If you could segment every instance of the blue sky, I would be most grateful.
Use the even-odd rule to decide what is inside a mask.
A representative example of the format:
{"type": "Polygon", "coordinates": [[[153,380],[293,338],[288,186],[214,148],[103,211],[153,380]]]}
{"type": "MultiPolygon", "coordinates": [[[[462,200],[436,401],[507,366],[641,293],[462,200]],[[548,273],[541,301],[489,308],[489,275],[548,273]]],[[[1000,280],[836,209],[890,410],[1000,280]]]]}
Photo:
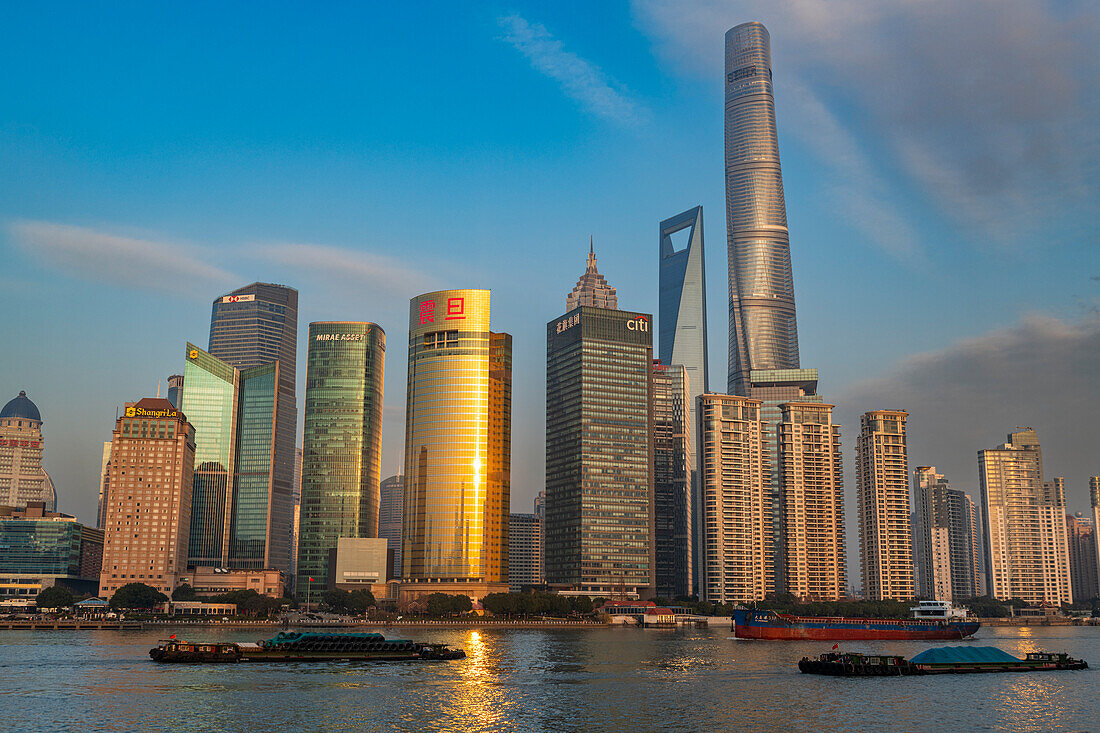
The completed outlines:
{"type": "Polygon", "coordinates": [[[636,1],[632,3],[339,4],[23,5],[0,10],[0,230],[0,401],[25,388],[46,419],[47,459],[64,510],[93,520],[101,448],[120,404],[155,392],[157,380],[181,370],[184,341],[207,342],[210,303],[216,295],[255,280],[285,283],[300,290],[300,330],[314,319],[374,320],[389,334],[383,472],[396,472],[402,450],[407,299],[435,287],[491,287],[495,328],[513,333],[515,353],[513,508],[526,511],[543,482],[544,324],[564,311],[564,297],[583,270],[589,236],[623,308],[656,311],[657,222],[697,204],[704,207],[714,389],[724,387],[727,315],[722,143],[722,42],[727,27],[760,19],[772,33],[777,112],[790,227],[803,365],[819,367],[822,393],[839,406],[848,465],[860,412],[887,406],[911,410],[911,464],[936,464],[964,489],[977,490],[975,450],[997,444],[1016,425],[1034,425],[1043,441],[1048,475],[1066,475],[1071,510],[1085,509],[1087,476],[1100,472],[1094,457],[1100,392],[1091,379],[1100,353],[1100,264],[1095,35],[1099,12],[1085,2],[921,3],[920,7],[840,0],[824,12],[814,3],[636,1]]]}

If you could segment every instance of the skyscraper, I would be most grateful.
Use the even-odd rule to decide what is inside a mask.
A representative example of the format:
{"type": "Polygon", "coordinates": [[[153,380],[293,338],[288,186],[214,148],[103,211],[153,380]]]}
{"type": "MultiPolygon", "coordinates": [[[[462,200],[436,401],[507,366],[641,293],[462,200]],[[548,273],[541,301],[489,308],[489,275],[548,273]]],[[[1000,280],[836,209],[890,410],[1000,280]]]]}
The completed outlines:
{"type": "Polygon", "coordinates": [[[731,395],[703,394],[698,401],[697,437],[699,448],[699,477],[701,508],[697,513],[701,518],[700,542],[701,576],[699,584],[701,599],[717,603],[738,603],[762,600],[774,589],[771,493],[767,484],[768,468],[763,436],[765,424],[760,420],[760,401],[731,395]]]}
{"type": "Polygon", "coordinates": [[[107,504],[103,558],[98,595],[109,598],[120,586],[135,582],[147,584],[168,595],[175,589],[178,575],[186,572],[195,449],[195,431],[182,412],[166,399],[146,398],[134,403],[127,403],[122,417],[117,419],[113,434],[110,473],[112,477],[107,504]]]}
{"type": "Polygon", "coordinates": [[[410,598],[434,592],[460,593],[478,597],[490,592],[507,591],[508,524],[510,484],[511,336],[490,331],[490,291],[469,289],[437,291],[416,296],[410,301],[410,329],[405,448],[405,503],[403,515],[403,597],[410,598]]]}
{"type": "Polygon", "coordinates": [[[780,493],[783,541],[777,544],[777,564],[780,568],[786,592],[807,600],[839,600],[846,596],[846,562],[842,462],[840,447],[840,426],[832,422],[832,404],[795,402],[781,405],[782,418],[776,427],[778,449],[780,493]]]}
{"type": "Polygon", "coordinates": [[[107,503],[109,492],[109,475],[110,460],[112,449],[112,441],[104,442],[101,463],[101,471],[99,485],[99,491],[96,528],[100,529],[104,528],[105,515],[107,508],[107,503]]]}
{"type": "Polygon", "coordinates": [[[1044,601],[1056,605],[1072,601],[1066,533],[1064,487],[1059,479],[1044,483],[1041,450],[1036,433],[1030,428],[1018,428],[1001,447],[978,451],[978,464],[983,514],[985,565],[988,595],[1002,600],[1017,599],[1036,604],[1044,601]]]}
{"type": "Polygon", "coordinates": [[[799,369],[799,354],[791,260],[775,118],[769,34],[762,23],[742,23],[726,32],[725,40],[725,157],[730,307],[728,392],[752,397],[751,389],[759,377],[753,372],[799,369]]]}
{"type": "Polygon", "coordinates": [[[702,206],[699,206],[660,222],[659,253],[659,360],[666,365],[683,365],[686,370],[689,389],[687,404],[694,406],[698,395],[710,391],[707,342],[705,267],[702,206]],[[672,236],[688,229],[685,248],[677,250],[672,236]]]}
{"type": "Polygon", "coordinates": [[[693,499],[691,487],[692,445],[691,411],[687,402],[691,382],[683,365],[668,366],[655,360],[651,377],[653,412],[653,453],[655,552],[655,594],[666,599],[692,595],[693,586],[693,499]]]}
{"type": "Polygon", "coordinates": [[[984,594],[984,587],[980,587],[978,569],[980,536],[978,528],[978,513],[972,499],[963,491],[951,488],[944,476],[937,473],[935,466],[920,466],[913,471],[912,498],[914,510],[913,524],[913,543],[918,597],[939,600],[952,601],[984,594]]]}
{"type": "Polygon", "coordinates": [[[546,582],[564,590],[594,595],[635,594],[647,597],[653,593],[654,563],[652,407],[650,385],[652,356],[651,317],[646,314],[581,305],[547,324],[545,563],[546,582]]]}
{"type": "Polygon", "coordinates": [[[1097,552],[1095,561],[1098,569],[1097,583],[1100,588],[1100,476],[1091,476],[1089,479],[1090,501],[1092,524],[1094,528],[1094,546],[1097,552]]]}
{"type": "Polygon", "coordinates": [[[509,530],[509,588],[511,592],[522,592],[526,586],[540,585],[544,582],[542,562],[542,520],[533,514],[521,513],[512,513],[510,517],[509,530]]]}
{"type": "Polygon", "coordinates": [[[1078,602],[1091,600],[1100,596],[1100,577],[1098,577],[1096,529],[1091,520],[1079,513],[1075,515],[1066,514],[1071,583],[1073,596],[1078,602]]]}
{"type": "MultiPolygon", "coordinates": [[[[217,298],[212,305],[209,353],[236,368],[246,369],[279,362],[273,455],[270,461],[273,476],[270,488],[270,521],[273,540],[268,552],[271,567],[289,572],[290,564],[289,530],[293,520],[292,489],[297,427],[296,374],[298,292],[286,286],[257,282],[217,298]]],[[[184,395],[191,384],[184,382],[184,395]]]]}
{"type": "Polygon", "coordinates": [[[23,390],[0,410],[0,504],[15,507],[26,507],[29,502],[43,502],[46,512],[56,512],[57,497],[52,481],[42,464],[45,445],[45,438],[42,428],[43,422],[38,408],[26,395],[23,390]]]}
{"type": "Polygon", "coordinates": [[[183,389],[184,379],[184,375],[172,375],[168,377],[168,386],[167,399],[178,408],[180,403],[180,397],[183,389]]]}
{"type": "Polygon", "coordinates": [[[907,412],[899,410],[878,410],[865,413],[861,418],[861,429],[856,448],[857,497],[861,565],[864,597],[871,600],[909,600],[914,598],[914,579],[906,434],[907,412]]]}
{"type": "Polygon", "coordinates": [[[387,551],[392,551],[393,559],[393,572],[395,577],[401,577],[402,569],[402,520],[404,500],[404,476],[400,474],[386,478],[380,483],[380,492],[379,525],[378,536],[387,539],[387,551]]]}
{"type": "Polygon", "coordinates": [[[304,599],[312,576],[314,587],[328,587],[330,578],[329,556],[340,538],[373,538],[378,536],[381,466],[381,441],[385,350],[385,334],[377,324],[366,322],[316,322],[309,324],[302,468],[302,498],[300,508],[296,594],[304,599]]]}
{"type": "Polygon", "coordinates": [[[576,308],[583,305],[611,309],[617,309],[617,302],[616,289],[608,285],[605,279],[597,270],[597,260],[594,254],[594,246],[590,240],[590,251],[585,272],[578,281],[572,292],[567,297],[567,311],[571,311],[576,308]]]}
{"type": "Polygon", "coordinates": [[[274,489],[274,461],[281,361],[239,370],[188,342],[186,351],[185,384],[180,407],[194,428],[196,445],[188,557],[188,565],[253,570],[276,568],[290,542],[290,523],[275,522],[278,501],[274,489]]]}

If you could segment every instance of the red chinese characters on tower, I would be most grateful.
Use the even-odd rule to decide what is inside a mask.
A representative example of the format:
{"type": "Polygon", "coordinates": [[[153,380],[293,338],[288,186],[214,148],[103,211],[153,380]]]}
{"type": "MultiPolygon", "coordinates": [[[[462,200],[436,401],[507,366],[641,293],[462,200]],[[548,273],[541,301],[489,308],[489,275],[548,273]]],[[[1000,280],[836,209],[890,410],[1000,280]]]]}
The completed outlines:
{"type": "Polygon", "coordinates": [[[448,299],[447,304],[447,310],[445,320],[452,320],[465,319],[464,306],[464,297],[453,297],[448,299]]]}
{"type": "Polygon", "coordinates": [[[435,300],[420,301],[419,308],[419,324],[422,325],[426,323],[435,323],[435,300]]]}

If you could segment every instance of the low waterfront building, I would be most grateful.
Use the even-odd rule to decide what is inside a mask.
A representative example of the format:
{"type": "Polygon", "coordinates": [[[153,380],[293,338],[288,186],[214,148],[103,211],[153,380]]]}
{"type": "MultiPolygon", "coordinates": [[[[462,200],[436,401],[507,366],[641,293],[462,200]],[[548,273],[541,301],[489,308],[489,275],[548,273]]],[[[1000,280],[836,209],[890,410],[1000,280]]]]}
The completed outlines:
{"type": "Polygon", "coordinates": [[[210,566],[190,567],[178,577],[177,584],[189,584],[199,596],[213,596],[235,591],[253,590],[262,595],[276,598],[283,597],[285,593],[286,575],[278,569],[252,570],[239,570],[210,566]]]}
{"type": "Polygon", "coordinates": [[[331,550],[328,565],[333,571],[329,574],[326,585],[322,586],[317,582],[313,588],[313,600],[319,600],[318,590],[368,590],[377,598],[387,597],[388,541],[384,538],[358,538],[342,537],[337,539],[337,546],[331,550]]]}
{"type": "Polygon", "coordinates": [[[31,501],[25,508],[0,505],[0,600],[34,600],[42,590],[57,585],[63,586],[78,594],[97,592],[103,555],[104,535],[102,530],[83,525],[72,516],[47,510],[44,502],[31,501]]]}

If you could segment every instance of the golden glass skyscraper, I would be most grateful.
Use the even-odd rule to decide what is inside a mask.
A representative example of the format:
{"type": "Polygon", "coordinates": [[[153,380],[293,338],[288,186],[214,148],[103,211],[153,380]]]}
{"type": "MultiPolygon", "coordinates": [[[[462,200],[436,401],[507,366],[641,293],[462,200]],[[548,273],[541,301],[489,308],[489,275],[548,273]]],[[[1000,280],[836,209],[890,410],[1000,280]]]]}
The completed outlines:
{"type": "Polygon", "coordinates": [[[511,336],[489,331],[490,297],[489,290],[446,290],[422,294],[411,300],[405,448],[405,493],[402,553],[404,598],[436,592],[462,593],[476,597],[508,589],[507,555],[510,484],[511,336]]]}

